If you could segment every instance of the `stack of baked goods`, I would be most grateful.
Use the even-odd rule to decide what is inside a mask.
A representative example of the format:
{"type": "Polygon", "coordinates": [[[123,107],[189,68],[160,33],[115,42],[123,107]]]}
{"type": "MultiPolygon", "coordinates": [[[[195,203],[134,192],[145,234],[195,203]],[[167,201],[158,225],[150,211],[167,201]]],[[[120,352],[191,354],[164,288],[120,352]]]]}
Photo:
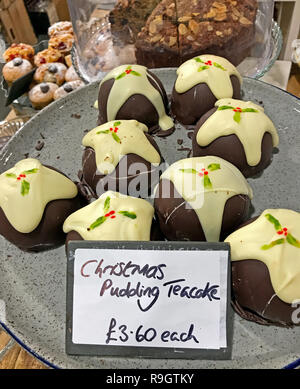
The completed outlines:
{"type": "Polygon", "coordinates": [[[39,109],[43,108],[51,102],[64,96],[74,90],[84,85],[75,71],[72,65],[70,52],[74,41],[74,37],[72,23],[67,21],[54,23],[48,30],[49,39],[48,48],[36,53],[34,47],[30,45],[22,43],[14,43],[4,52],[3,56],[6,63],[2,69],[3,76],[9,86],[14,82],[31,71],[35,70],[32,83],[28,92],[28,96],[32,105],[35,109],[39,109]]]}
{"type": "Polygon", "coordinates": [[[33,159],[24,160],[0,175],[0,234],[22,249],[37,251],[75,240],[126,240],[141,241],[150,240],[227,242],[231,245],[233,304],[237,312],[245,319],[268,325],[293,326],[292,316],[298,305],[292,305],[300,296],[300,215],[296,210],[276,209],[265,199],[265,210],[255,218],[251,218],[251,203],[256,194],[247,179],[262,174],[273,161],[273,149],[279,145],[279,137],[275,126],[262,107],[254,102],[241,100],[242,78],[234,65],[225,58],[209,54],[197,56],[183,63],[178,69],[171,97],[167,96],[163,83],[145,66],[133,64],[121,65],[109,72],[100,82],[98,100],[99,117],[97,126],[86,133],[83,138],[82,168],[77,186],[62,173],[33,159]],[[165,158],[159,147],[159,136],[167,137],[176,130],[177,123],[192,129],[192,154],[189,158],[181,159],[167,167],[163,165],[165,158]],[[154,197],[153,205],[149,200],[154,197]]]}

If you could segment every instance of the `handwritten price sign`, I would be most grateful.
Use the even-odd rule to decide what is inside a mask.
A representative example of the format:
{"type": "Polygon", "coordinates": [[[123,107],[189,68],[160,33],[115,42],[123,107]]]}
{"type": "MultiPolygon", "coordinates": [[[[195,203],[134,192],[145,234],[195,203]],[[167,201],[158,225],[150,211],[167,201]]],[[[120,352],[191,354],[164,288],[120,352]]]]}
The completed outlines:
{"type": "Polygon", "coordinates": [[[99,242],[99,248],[95,242],[76,242],[69,247],[68,277],[68,311],[67,352],[71,354],[133,355],[158,356],[179,357],[186,358],[205,354],[221,358],[228,357],[230,342],[228,338],[228,294],[230,289],[229,278],[229,253],[227,245],[221,244],[170,242],[145,242],[137,248],[132,242],[119,243],[119,247],[111,242],[99,242]]]}

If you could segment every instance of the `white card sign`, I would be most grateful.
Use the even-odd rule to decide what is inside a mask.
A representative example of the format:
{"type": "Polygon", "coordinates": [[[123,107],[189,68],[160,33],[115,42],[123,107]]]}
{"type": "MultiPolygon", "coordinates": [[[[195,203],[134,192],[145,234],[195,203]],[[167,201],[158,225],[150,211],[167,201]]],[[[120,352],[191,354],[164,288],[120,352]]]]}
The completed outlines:
{"type": "Polygon", "coordinates": [[[76,247],[71,250],[72,276],[68,281],[68,307],[71,329],[67,338],[67,352],[72,353],[84,354],[87,348],[94,353],[104,355],[124,355],[128,355],[138,348],[143,350],[143,354],[148,356],[159,349],[170,355],[175,348],[180,355],[180,350],[184,350],[184,354],[190,350],[210,350],[214,352],[228,350],[228,305],[229,251],[225,244],[217,250],[215,244],[207,244],[206,249],[200,251],[197,243],[170,242],[165,246],[165,242],[158,242],[159,248],[155,250],[155,242],[145,242],[142,249],[136,249],[129,243],[129,247],[115,248],[109,243],[98,248],[90,241],[91,247],[84,247],[78,242],[76,247]]]}

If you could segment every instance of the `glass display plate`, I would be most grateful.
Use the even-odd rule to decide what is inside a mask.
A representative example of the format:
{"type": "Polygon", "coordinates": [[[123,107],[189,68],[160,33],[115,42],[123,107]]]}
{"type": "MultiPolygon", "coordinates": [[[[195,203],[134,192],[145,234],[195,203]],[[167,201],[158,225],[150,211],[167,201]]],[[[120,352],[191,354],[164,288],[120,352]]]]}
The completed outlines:
{"type": "MultiPolygon", "coordinates": [[[[209,368],[281,368],[295,362],[300,356],[300,327],[289,329],[272,326],[262,326],[245,320],[234,314],[233,360],[223,361],[127,358],[68,356],[65,351],[66,295],[66,275],[67,261],[64,247],[42,253],[25,254],[0,236],[0,322],[24,347],[50,366],[64,368],[127,368],[131,369],[146,368],[160,369],[209,368]]],[[[62,99],[49,105],[24,125],[5,147],[0,154],[0,172],[7,170],[28,153],[31,158],[39,155],[40,162],[56,167],[75,180],[81,167],[81,157],[83,149],[81,142],[86,130],[96,127],[98,111],[93,107],[98,93],[98,83],[94,83],[73,92],[62,99]],[[43,150],[37,151],[35,146],[42,136],[45,144],[43,150]]],[[[300,162],[300,100],[282,90],[261,81],[245,78],[243,88],[243,98],[262,104],[278,129],[280,143],[274,154],[272,163],[258,178],[248,180],[254,192],[253,205],[253,216],[259,215],[265,208],[290,208],[299,212],[300,162]]],[[[155,138],[163,156],[169,164],[187,157],[191,142],[187,130],[176,124],[176,130],[169,138],[155,138]],[[182,139],[182,144],[178,145],[178,139],[182,139]]],[[[168,94],[170,94],[176,77],[176,69],[157,69],[153,71],[162,81],[168,94]]]]}

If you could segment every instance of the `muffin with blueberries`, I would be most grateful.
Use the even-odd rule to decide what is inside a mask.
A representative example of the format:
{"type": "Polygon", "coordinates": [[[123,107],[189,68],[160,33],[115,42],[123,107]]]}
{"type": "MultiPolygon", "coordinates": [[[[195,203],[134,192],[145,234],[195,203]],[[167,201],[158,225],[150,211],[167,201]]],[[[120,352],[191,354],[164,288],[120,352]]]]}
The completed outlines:
{"type": "Polygon", "coordinates": [[[73,81],[67,82],[56,90],[55,90],[53,98],[56,100],[61,98],[65,96],[71,92],[85,85],[83,81],[79,80],[75,80],[73,81]]]}
{"type": "Polygon", "coordinates": [[[34,75],[34,79],[37,83],[48,82],[56,83],[59,87],[60,86],[64,83],[65,79],[65,75],[67,70],[67,68],[64,64],[60,63],[49,63],[39,66],[34,75]]]}
{"type": "Polygon", "coordinates": [[[35,109],[41,109],[48,105],[49,104],[54,100],[54,92],[58,89],[58,85],[54,83],[46,82],[48,83],[43,83],[36,85],[30,90],[28,95],[32,105],[35,109]]]}

